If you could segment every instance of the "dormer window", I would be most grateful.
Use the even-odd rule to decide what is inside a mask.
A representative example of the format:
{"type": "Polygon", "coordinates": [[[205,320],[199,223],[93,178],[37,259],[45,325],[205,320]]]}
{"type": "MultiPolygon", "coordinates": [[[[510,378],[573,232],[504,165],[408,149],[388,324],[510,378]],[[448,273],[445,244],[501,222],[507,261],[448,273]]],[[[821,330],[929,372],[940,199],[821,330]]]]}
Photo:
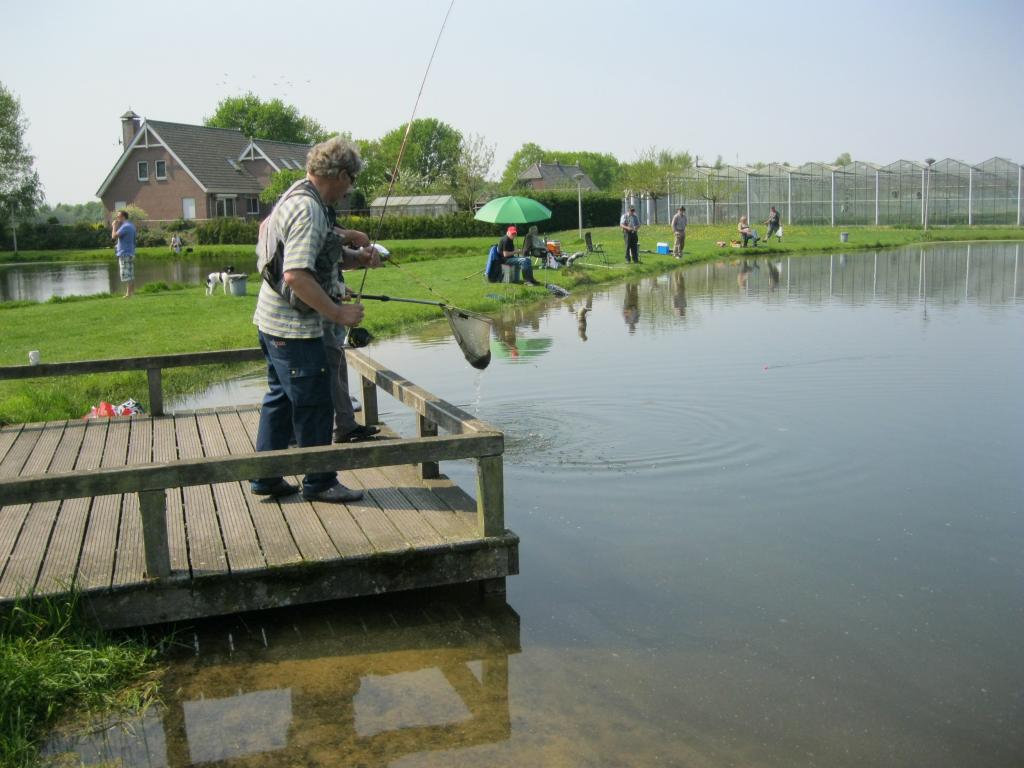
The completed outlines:
{"type": "Polygon", "coordinates": [[[162,160],[156,160],[155,163],[155,173],[156,179],[161,180],[166,180],[167,176],[166,169],[166,161],[162,160]]]}
{"type": "Polygon", "coordinates": [[[141,161],[137,163],[137,177],[140,182],[148,181],[149,177],[149,166],[148,161],[141,161]]]}

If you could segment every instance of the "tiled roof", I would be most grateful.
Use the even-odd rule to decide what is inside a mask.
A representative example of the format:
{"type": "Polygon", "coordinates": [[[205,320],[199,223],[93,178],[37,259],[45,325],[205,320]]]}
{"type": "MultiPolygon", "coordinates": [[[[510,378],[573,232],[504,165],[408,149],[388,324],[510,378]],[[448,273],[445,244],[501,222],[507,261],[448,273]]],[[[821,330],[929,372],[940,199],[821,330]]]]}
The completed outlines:
{"type": "Polygon", "coordinates": [[[301,168],[305,168],[307,155],[312,145],[292,143],[261,139],[255,139],[254,142],[274,164],[281,168],[286,168],[287,164],[282,163],[282,159],[287,159],[301,168]]]}
{"type": "Polygon", "coordinates": [[[226,192],[259,193],[263,188],[259,181],[236,161],[239,155],[250,142],[238,129],[224,129],[148,120],[144,124],[152,129],[209,192],[226,192]]]}
{"type": "Polygon", "coordinates": [[[544,180],[546,186],[557,186],[576,187],[576,181],[574,177],[577,173],[582,173],[581,188],[589,190],[597,190],[596,184],[583,172],[579,166],[573,165],[535,163],[517,177],[522,181],[544,180]]]}

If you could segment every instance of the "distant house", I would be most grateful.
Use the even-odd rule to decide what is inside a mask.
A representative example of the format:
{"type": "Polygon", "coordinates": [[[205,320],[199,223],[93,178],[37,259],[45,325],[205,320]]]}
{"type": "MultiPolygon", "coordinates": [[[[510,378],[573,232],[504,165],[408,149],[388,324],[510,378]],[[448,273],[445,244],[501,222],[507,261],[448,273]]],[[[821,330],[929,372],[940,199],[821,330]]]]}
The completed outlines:
{"type": "Polygon", "coordinates": [[[259,194],[266,188],[273,173],[283,169],[303,169],[310,145],[246,138],[241,131],[142,119],[130,110],[121,116],[124,151],[97,192],[107,211],[113,211],[130,204],[145,209],[151,221],[172,221],[180,218],[201,220],[221,217],[260,218],[267,212],[259,200],[259,194]]]}
{"type": "Polygon", "coordinates": [[[597,191],[597,187],[589,177],[576,165],[563,165],[557,162],[553,164],[535,163],[517,176],[517,184],[534,190],[553,189],[577,189],[577,173],[583,177],[579,179],[579,185],[582,190],[589,191],[597,191]]]}
{"type": "MultiPolygon", "coordinates": [[[[392,196],[387,202],[387,210],[389,215],[404,216],[440,216],[458,211],[458,205],[452,195],[446,194],[444,195],[392,196]]],[[[378,197],[370,203],[370,214],[379,216],[384,208],[386,197],[378,197]]]]}

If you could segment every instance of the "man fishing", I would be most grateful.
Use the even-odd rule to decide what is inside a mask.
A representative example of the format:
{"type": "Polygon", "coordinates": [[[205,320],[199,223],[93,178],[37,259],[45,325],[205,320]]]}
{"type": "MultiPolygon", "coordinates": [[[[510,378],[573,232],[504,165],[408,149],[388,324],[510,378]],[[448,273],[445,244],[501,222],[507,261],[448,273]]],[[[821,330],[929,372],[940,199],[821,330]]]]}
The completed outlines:
{"type": "MultiPolygon", "coordinates": [[[[260,240],[281,263],[264,274],[253,322],[257,325],[260,345],[266,360],[269,390],[263,398],[256,444],[257,451],[286,449],[293,434],[299,447],[329,445],[332,440],[333,413],[330,374],[322,338],[324,321],[344,326],[357,326],[364,314],[363,304],[335,303],[329,294],[336,270],[338,245],[366,249],[370,239],[360,231],[339,229],[332,231],[333,217],[329,208],[338,204],[353,185],[363,165],[355,145],[339,136],[314,146],[307,156],[306,177],[283,194],[267,221],[260,240]]],[[[309,473],[302,480],[303,499],[328,502],[347,502],[361,499],[362,492],[341,485],[335,472],[309,473]]],[[[256,479],[250,484],[253,494],[277,497],[293,494],[299,489],[279,476],[256,479]]]]}

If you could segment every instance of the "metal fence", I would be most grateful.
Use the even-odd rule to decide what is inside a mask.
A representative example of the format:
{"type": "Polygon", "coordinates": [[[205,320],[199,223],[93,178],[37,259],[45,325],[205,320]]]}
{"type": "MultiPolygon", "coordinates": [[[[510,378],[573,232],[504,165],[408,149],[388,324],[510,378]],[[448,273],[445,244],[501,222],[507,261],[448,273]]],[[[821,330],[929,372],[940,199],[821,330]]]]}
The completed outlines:
{"type": "Polygon", "coordinates": [[[779,210],[783,223],[841,226],[854,225],[886,225],[897,226],[1022,224],[1022,184],[1024,180],[1024,166],[996,156],[975,166],[951,159],[928,163],[900,160],[884,166],[858,160],[839,167],[815,162],[796,166],[772,164],[755,168],[742,166],[700,167],[667,179],[668,193],[657,197],[644,194],[625,194],[622,205],[635,204],[646,224],[669,222],[678,205],[686,206],[689,222],[698,224],[735,222],[743,214],[753,223],[766,220],[773,205],[779,210]]]}

